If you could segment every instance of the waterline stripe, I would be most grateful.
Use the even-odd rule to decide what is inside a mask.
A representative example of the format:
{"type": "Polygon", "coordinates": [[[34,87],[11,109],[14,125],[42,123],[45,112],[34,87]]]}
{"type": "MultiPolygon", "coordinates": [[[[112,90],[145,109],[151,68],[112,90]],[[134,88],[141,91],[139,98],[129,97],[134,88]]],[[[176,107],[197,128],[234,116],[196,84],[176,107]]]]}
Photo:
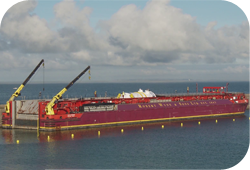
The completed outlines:
{"type": "MultiPolygon", "coordinates": [[[[113,122],[104,123],[94,124],[79,125],[67,126],[61,126],[61,129],[64,128],[76,127],[93,126],[105,125],[120,124],[128,123],[141,122],[159,121],[162,120],[171,120],[193,118],[209,117],[218,116],[229,115],[244,114],[244,112],[236,112],[234,113],[230,113],[216,114],[206,115],[190,116],[182,117],[166,118],[153,119],[141,120],[129,121],[113,122]]],[[[56,127],[40,127],[40,129],[56,129],[56,127]]]]}

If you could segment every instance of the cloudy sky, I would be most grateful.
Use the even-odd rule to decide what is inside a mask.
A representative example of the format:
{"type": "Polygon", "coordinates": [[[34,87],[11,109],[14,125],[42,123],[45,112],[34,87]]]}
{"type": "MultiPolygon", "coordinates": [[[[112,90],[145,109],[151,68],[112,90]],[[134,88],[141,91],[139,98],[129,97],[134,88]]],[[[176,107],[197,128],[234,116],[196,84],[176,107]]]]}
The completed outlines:
{"type": "MultiPolygon", "coordinates": [[[[249,24],[246,16],[242,10],[232,3],[225,1],[175,1],[164,0],[134,1],[88,1],[58,0],[56,1],[26,1],[18,3],[10,8],[5,14],[1,22],[0,35],[0,83],[21,82],[25,79],[41,59],[45,59],[45,68],[39,70],[32,82],[42,82],[43,72],[45,73],[45,82],[69,82],[90,64],[92,82],[157,82],[180,81],[249,81],[249,24]]],[[[86,75],[81,82],[89,82],[86,75]]]]}

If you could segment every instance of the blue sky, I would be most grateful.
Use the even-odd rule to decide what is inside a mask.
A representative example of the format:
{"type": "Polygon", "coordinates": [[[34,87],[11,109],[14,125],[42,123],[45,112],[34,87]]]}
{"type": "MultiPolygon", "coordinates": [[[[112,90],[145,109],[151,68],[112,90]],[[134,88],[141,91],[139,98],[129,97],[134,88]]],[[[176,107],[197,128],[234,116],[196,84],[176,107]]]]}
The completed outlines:
{"type": "Polygon", "coordinates": [[[209,1],[179,1],[175,0],[121,1],[48,1],[28,1],[20,2],[9,9],[2,21],[0,32],[0,56],[1,68],[0,81],[7,82],[12,81],[14,76],[16,81],[22,81],[42,58],[45,59],[46,67],[47,82],[60,81],[68,82],[78,73],[88,65],[92,66],[92,82],[123,82],[148,81],[152,82],[181,81],[191,80],[196,81],[249,81],[249,24],[245,14],[240,8],[230,2],[217,0],[209,1]]]}
{"type": "MultiPolygon", "coordinates": [[[[215,0],[196,0],[192,1],[186,0],[188,1],[180,0],[173,0],[169,2],[173,6],[181,9],[185,13],[190,15],[196,18],[197,22],[204,26],[206,26],[209,22],[214,21],[218,22],[216,28],[228,25],[232,25],[241,24],[242,22],[247,20],[245,13],[236,5],[232,3],[227,1],[215,0]]],[[[97,0],[89,1],[91,0],[82,1],[76,0],[77,5],[80,9],[86,6],[92,7],[93,11],[90,18],[91,26],[95,27],[98,20],[104,20],[108,19],[116,12],[122,7],[129,4],[134,4],[140,9],[144,8],[147,2],[146,0],[134,0],[136,1],[122,0],[123,1],[115,0],[111,1],[105,0],[97,0]]],[[[56,3],[60,2],[60,0],[40,0],[34,12],[36,14],[45,19],[49,21],[54,18],[53,8],[56,3]]]]}
{"type": "Polygon", "coordinates": [[[178,1],[171,1],[170,5],[171,4],[176,7],[180,8],[186,13],[196,17],[197,18],[197,22],[205,26],[206,25],[210,22],[213,21],[217,21],[218,23],[218,27],[220,27],[226,25],[230,25],[241,24],[242,22],[247,20],[246,16],[242,10],[237,6],[236,5],[226,1],[221,1],[217,0],[211,1],[180,1],[176,0],[178,1]]]}
{"type": "MultiPolygon", "coordinates": [[[[93,12],[91,14],[90,20],[92,28],[93,27],[95,27],[98,21],[101,19],[103,20],[108,19],[123,6],[132,3],[136,4],[139,7],[144,7],[146,3],[146,1],[94,1],[96,0],[92,1],[87,0],[89,1],[75,1],[78,7],[82,9],[83,7],[87,6],[92,8],[93,10],[93,12]]],[[[34,12],[35,13],[48,21],[53,19],[54,15],[53,8],[56,3],[61,2],[59,1],[38,1],[38,5],[34,12]]]]}

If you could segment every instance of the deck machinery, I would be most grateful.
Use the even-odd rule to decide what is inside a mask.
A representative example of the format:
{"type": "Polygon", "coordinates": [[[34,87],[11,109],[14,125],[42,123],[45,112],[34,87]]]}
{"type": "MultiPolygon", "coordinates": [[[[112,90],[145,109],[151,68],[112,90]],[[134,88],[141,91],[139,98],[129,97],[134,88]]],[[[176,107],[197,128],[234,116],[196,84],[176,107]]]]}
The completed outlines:
{"type": "MultiPolygon", "coordinates": [[[[62,99],[62,95],[84,74],[90,69],[90,65],[86,69],[81,72],[78,76],[56,95],[50,100],[39,100],[37,103],[37,116],[38,122],[37,126],[39,130],[51,131],[58,130],[64,130],[78,128],[85,128],[105,126],[109,126],[130,124],[150,122],[161,121],[169,121],[185,119],[201,118],[222,116],[243,115],[249,102],[244,93],[232,93],[223,91],[224,87],[204,87],[203,93],[194,93],[180,94],[148,96],[141,90],[135,93],[141,94],[136,97],[133,95],[127,95],[127,98],[120,94],[119,97],[99,97],[75,99],[62,99]]],[[[3,113],[3,128],[12,128],[12,119],[11,114],[3,113]]],[[[10,112],[12,112],[12,103],[10,100],[10,112]]]]}

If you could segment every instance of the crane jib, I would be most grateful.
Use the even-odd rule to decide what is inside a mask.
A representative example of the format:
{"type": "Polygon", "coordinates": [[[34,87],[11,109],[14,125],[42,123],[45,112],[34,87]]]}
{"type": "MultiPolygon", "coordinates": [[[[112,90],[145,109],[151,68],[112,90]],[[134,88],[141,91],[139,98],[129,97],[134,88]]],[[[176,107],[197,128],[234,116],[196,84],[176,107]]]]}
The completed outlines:
{"type": "Polygon", "coordinates": [[[26,79],[19,87],[12,95],[8,101],[6,103],[5,108],[5,112],[8,113],[10,112],[10,104],[9,102],[14,100],[15,98],[19,96],[21,91],[30,79],[41,65],[41,64],[45,62],[44,61],[43,58],[40,62],[31,73],[26,79]]]}
{"type": "Polygon", "coordinates": [[[22,84],[25,86],[30,79],[35,73],[39,67],[40,67],[43,62],[44,64],[44,62],[43,58],[40,62],[30,74],[22,84]]]}
{"type": "Polygon", "coordinates": [[[56,95],[53,97],[51,101],[47,104],[45,108],[46,114],[47,115],[54,115],[54,113],[53,106],[54,106],[56,101],[60,99],[65,92],[78,80],[86,71],[90,69],[90,66],[89,66],[83,71],[72,81],[63,89],[56,95]]]}
{"type": "Polygon", "coordinates": [[[80,73],[75,79],[68,84],[65,88],[68,89],[80,78],[83,74],[86,74],[84,73],[90,69],[90,66],[88,66],[85,70],[80,73]]]}

